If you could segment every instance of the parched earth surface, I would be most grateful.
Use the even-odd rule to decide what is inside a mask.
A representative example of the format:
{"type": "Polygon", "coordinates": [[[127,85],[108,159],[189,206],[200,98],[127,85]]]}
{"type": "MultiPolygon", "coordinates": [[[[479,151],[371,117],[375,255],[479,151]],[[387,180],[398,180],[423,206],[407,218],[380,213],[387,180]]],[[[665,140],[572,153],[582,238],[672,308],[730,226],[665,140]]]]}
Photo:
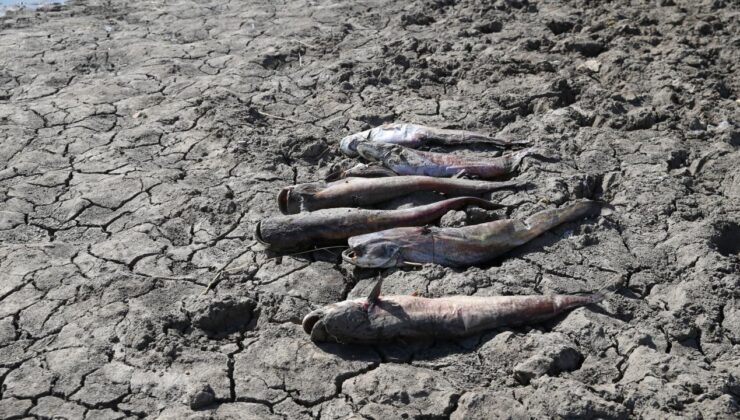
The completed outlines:
{"type": "MultiPolygon", "coordinates": [[[[408,2],[258,1],[193,1],[81,2],[6,15],[0,25],[0,417],[133,418],[453,418],[730,418],[737,415],[740,392],[740,66],[739,8],[730,1],[526,1],[425,0],[408,2]],[[341,262],[337,249],[281,257],[265,252],[253,238],[254,223],[277,214],[276,193],[282,186],[317,180],[349,162],[338,154],[337,141],[346,134],[396,120],[477,130],[512,139],[527,138],[554,155],[546,160],[527,159],[517,179],[533,181],[533,190],[492,193],[487,198],[510,205],[508,213],[452,213],[441,222],[452,226],[506,216],[519,218],[586,196],[606,202],[601,216],[560,227],[485,267],[456,270],[430,265],[409,270],[383,270],[385,294],[417,293],[424,296],[572,293],[608,288],[606,301],[533,327],[496,330],[467,339],[403,342],[363,346],[312,343],[300,327],[301,316],[320,305],[367,294],[379,272],[355,269],[341,262]],[[202,294],[220,270],[214,290],[202,294]]],[[[393,208],[434,198],[420,195],[386,205],[393,208]]],[[[478,148],[454,152],[489,156],[495,152],[478,148]]]]}

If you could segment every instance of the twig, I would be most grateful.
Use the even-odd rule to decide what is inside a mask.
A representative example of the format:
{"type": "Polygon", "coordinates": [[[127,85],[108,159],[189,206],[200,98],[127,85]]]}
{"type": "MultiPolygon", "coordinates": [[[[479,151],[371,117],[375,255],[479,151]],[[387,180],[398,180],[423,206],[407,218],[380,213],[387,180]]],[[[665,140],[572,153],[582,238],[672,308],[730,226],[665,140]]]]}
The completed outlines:
{"type": "Polygon", "coordinates": [[[217,282],[220,278],[223,272],[223,269],[220,269],[209,283],[206,288],[202,293],[201,296],[205,295],[215,286],[217,282]]]}

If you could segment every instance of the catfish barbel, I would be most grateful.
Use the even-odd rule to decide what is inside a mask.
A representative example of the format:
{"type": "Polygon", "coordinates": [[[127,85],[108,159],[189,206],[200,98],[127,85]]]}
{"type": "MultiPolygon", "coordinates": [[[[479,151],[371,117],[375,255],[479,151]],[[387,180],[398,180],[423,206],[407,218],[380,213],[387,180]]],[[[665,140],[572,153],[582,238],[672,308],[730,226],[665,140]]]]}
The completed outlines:
{"type": "Polygon", "coordinates": [[[548,230],[564,223],[580,219],[599,209],[599,203],[588,200],[582,200],[560,208],[546,210],[536,213],[523,221],[514,219],[498,220],[485,223],[457,228],[417,227],[404,227],[375,232],[349,238],[349,247],[342,255],[344,260],[352,264],[363,267],[387,267],[402,266],[408,263],[436,263],[444,266],[463,267],[481,264],[531,240],[548,230]]]}
{"type": "Polygon", "coordinates": [[[496,328],[538,323],[551,318],[567,310],[601,301],[604,295],[598,293],[583,295],[545,295],[484,297],[468,296],[454,296],[438,298],[428,298],[409,296],[380,296],[377,285],[370,297],[334,303],[313,311],[305,316],[302,323],[305,332],[316,342],[332,341],[342,343],[373,343],[402,338],[454,338],[472,335],[496,328]]]}
{"type": "Polygon", "coordinates": [[[381,126],[345,137],[340,142],[340,150],[349,157],[356,157],[358,153],[355,147],[361,142],[374,142],[400,145],[411,148],[434,145],[455,146],[474,144],[486,144],[498,147],[509,147],[530,144],[526,141],[510,141],[491,137],[484,134],[468,131],[452,129],[442,129],[413,124],[401,123],[395,123],[381,126]]]}
{"type": "Polygon", "coordinates": [[[465,196],[478,195],[498,190],[515,188],[528,184],[516,181],[502,182],[428,177],[424,176],[404,176],[402,177],[376,178],[348,178],[330,183],[322,182],[307,183],[283,188],[279,193],[277,197],[279,208],[283,214],[293,214],[305,211],[313,211],[326,208],[345,207],[364,207],[419,191],[434,191],[451,196],[465,196]]]}
{"type": "Polygon", "coordinates": [[[379,162],[399,175],[423,175],[437,177],[450,177],[461,175],[475,176],[485,179],[501,177],[513,173],[518,167],[523,159],[528,156],[538,154],[538,150],[531,148],[522,150],[494,158],[471,158],[463,157],[452,154],[429,152],[414,150],[396,145],[381,143],[362,142],[357,144],[356,151],[366,160],[379,162]]]}
{"type": "Polygon", "coordinates": [[[254,238],[272,250],[278,251],[310,248],[314,246],[345,243],[349,237],[401,226],[417,226],[429,223],[439,218],[451,210],[458,210],[466,206],[471,205],[487,209],[493,209],[502,207],[489,201],[473,197],[457,197],[422,206],[398,210],[370,210],[351,208],[324,209],[313,212],[270,218],[260,221],[255,227],[254,238]]]}

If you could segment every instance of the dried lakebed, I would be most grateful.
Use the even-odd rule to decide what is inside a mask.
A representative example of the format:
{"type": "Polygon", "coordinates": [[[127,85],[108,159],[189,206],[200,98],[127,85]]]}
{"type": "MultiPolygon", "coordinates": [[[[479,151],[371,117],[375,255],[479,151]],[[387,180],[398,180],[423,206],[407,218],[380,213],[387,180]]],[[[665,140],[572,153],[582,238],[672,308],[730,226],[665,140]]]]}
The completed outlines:
{"type": "MultiPolygon", "coordinates": [[[[405,2],[246,2],[204,1],[71,2],[60,8],[23,11],[0,19],[0,417],[135,418],[408,418],[565,417],[726,418],[736,415],[740,393],[740,167],[738,9],[732,2],[670,0],[632,4],[507,0],[492,2],[434,0],[405,2]],[[524,159],[515,180],[533,183],[532,189],[495,191],[481,197],[506,205],[506,209],[457,211],[443,216],[441,226],[461,226],[497,219],[524,219],[537,212],[586,197],[608,203],[599,217],[561,226],[483,267],[464,269],[435,267],[384,270],[383,294],[421,297],[569,294],[615,285],[600,304],[579,308],[536,326],[494,330],[463,339],[361,345],[313,344],[300,324],[310,311],[341,300],[368,296],[378,272],[344,265],[336,249],[273,259],[252,237],[255,223],[280,213],[274,196],[285,186],[317,181],[349,162],[338,150],[341,137],[396,121],[480,132],[505,140],[527,139],[557,159],[524,159]],[[201,294],[220,269],[225,269],[210,293],[201,294]]],[[[430,202],[431,192],[383,203],[383,210],[430,202]]],[[[496,157],[497,149],[479,145],[454,150],[465,157],[496,157]]]]}

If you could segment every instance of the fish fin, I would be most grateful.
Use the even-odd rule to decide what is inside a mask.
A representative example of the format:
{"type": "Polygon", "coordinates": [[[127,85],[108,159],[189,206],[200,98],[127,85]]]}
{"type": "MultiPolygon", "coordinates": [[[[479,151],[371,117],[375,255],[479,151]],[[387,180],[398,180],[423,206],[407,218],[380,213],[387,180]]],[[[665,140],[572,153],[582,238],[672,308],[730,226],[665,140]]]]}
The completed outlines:
{"type": "Polygon", "coordinates": [[[624,276],[618,280],[607,283],[595,291],[591,292],[591,295],[598,298],[597,302],[603,300],[606,296],[608,294],[616,293],[616,289],[623,284],[624,280],[624,276]]]}
{"type": "Polygon", "coordinates": [[[609,282],[598,289],[590,292],[585,292],[580,295],[588,299],[588,304],[593,304],[598,303],[606,299],[607,295],[617,292],[614,288],[618,287],[622,284],[621,280],[613,282],[609,282]]]}
{"type": "Polygon", "coordinates": [[[381,291],[383,278],[379,276],[378,280],[367,299],[367,300],[371,307],[376,304],[379,299],[381,291]]]}
{"type": "Polygon", "coordinates": [[[589,296],[590,304],[598,303],[605,299],[605,294],[601,292],[595,292],[591,294],[587,296],[589,296]]]}
{"type": "Polygon", "coordinates": [[[461,169],[458,173],[451,177],[454,179],[458,179],[462,178],[467,177],[467,172],[465,169],[461,169]]]}

